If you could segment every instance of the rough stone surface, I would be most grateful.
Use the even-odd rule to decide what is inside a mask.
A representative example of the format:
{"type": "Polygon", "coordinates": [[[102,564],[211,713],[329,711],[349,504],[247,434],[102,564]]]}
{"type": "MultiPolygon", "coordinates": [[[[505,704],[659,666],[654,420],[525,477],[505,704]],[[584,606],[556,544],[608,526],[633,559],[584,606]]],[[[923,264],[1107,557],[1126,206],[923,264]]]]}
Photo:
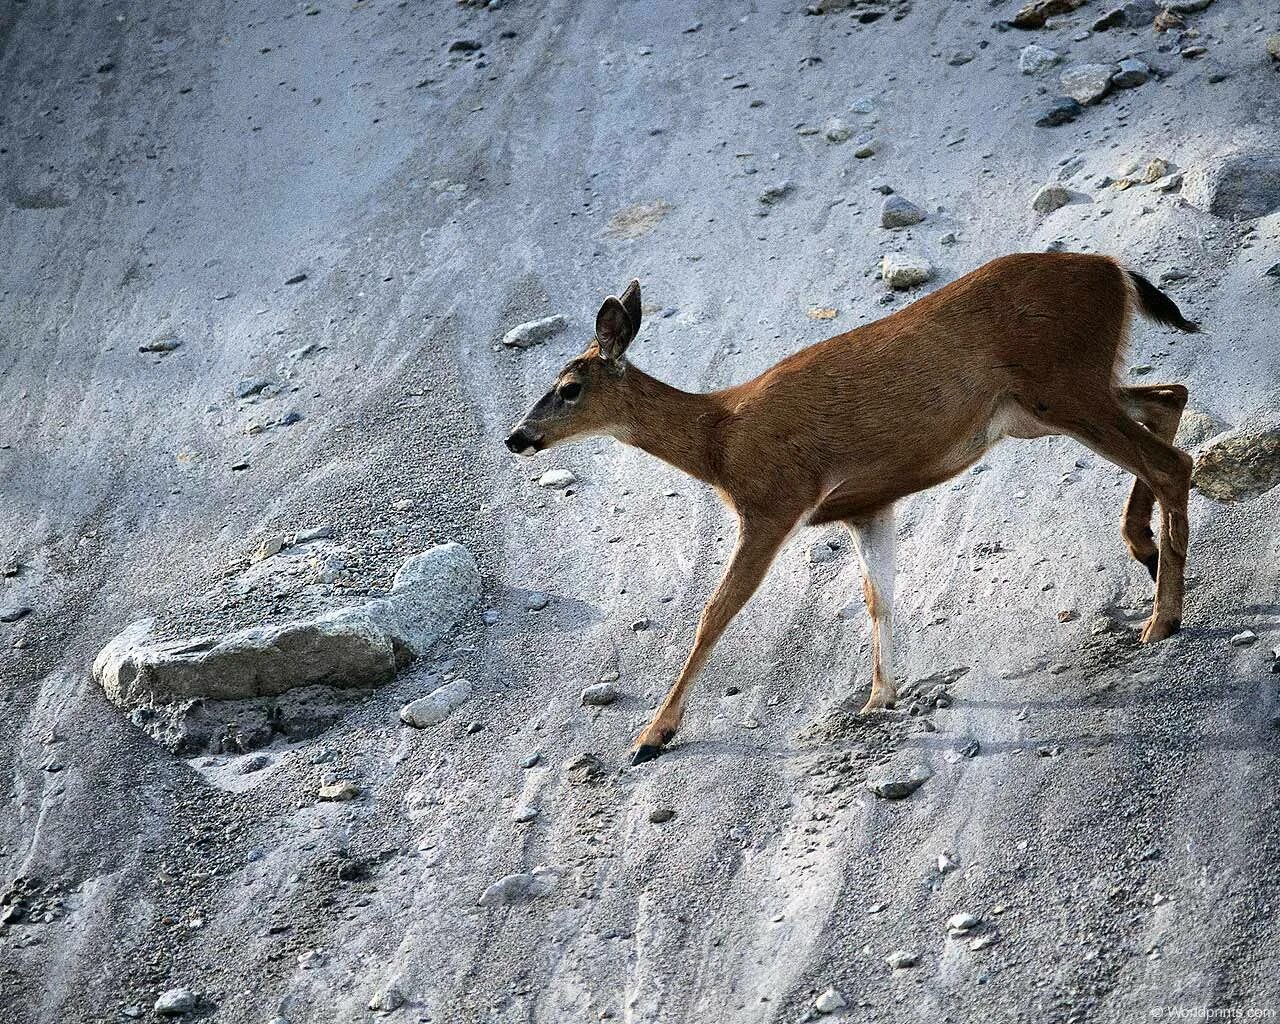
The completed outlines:
{"type": "Polygon", "coordinates": [[[1061,88],[1065,94],[1084,106],[1095,104],[1105,97],[1112,87],[1112,75],[1118,71],[1116,65],[1096,63],[1082,63],[1069,66],[1062,73],[1060,79],[1061,88]]]}
{"type": "Polygon", "coordinates": [[[1040,127],[1055,127],[1070,123],[1078,118],[1084,112],[1080,102],[1069,96],[1054,97],[1037,112],[1035,124],[1040,127]]]}
{"type": "Polygon", "coordinates": [[[1280,210],[1280,149],[1240,150],[1209,159],[1193,167],[1184,174],[1182,194],[1191,205],[1219,217],[1242,220],[1259,218],[1280,210]]]}
{"type": "Polygon", "coordinates": [[[519,872],[502,877],[487,888],[478,900],[479,906],[488,908],[506,906],[531,900],[546,895],[554,889],[559,879],[560,872],[554,868],[540,866],[529,872],[519,872]]]}
{"type": "Polygon", "coordinates": [[[1134,88],[1145,84],[1150,76],[1150,67],[1144,62],[1135,58],[1123,58],[1118,64],[1116,72],[1111,76],[1111,83],[1118,88],[1134,88]]]}
{"type": "Polygon", "coordinates": [[[1193,478],[1194,485],[1206,496],[1222,502],[1242,501],[1258,497],[1280,484],[1280,418],[1273,412],[1259,415],[1228,432],[1217,435],[1206,444],[1197,458],[1193,478]]]}
{"type": "Polygon", "coordinates": [[[1070,203],[1072,198],[1072,192],[1062,185],[1051,183],[1043,186],[1036,192],[1032,199],[1032,207],[1035,212],[1042,214],[1048,214],[1070,203]]]}
{"type": "Polygon", "coordinates": [[[933,776],[932,772],[922,764],[902,770],[888,771],[867,780],[866,785],[875,795],[887,800],[899,800],[908,797],[933,776]]]}
{"type": "Polygon", "coordinates": [[[1216,435],[1228,429],[1228,425],[1208,411],[1191,408],[1183,410],[1174,444],[1184,449],[1196,448],[1216,435]]]}
{"type": "Polygon", "coordinates": [[[180,1017],[199,1009],[200,999],[198,994],[188,988],[180,987],[164,991],[156,1000],[153,1009],[157,1016],[166,1017],[180,1017]]]}
{"type": "Polygon", "coordinates": [[[614,703],[622,696],[616,686],[611,682],[602,682],[586,687],[581,694],[581,703],[585,705],[598,706],[606,706],[614,703]]]}
{"type": "Polygon", "coordinates": [[[452,542],[414,556],[403,564],[387,597],[279,626],[255,627],[222,636],[167,643],[150,640],[151,621],[136,622],[103,649],[94,663],[93,674],[110,699],[121,706],[183,698],[230,699],[278,695],[305,686],[364,687],[388,681],[405,658],[425,653],[475,601],[479,592],[479,577],[474,558],[463,546],[452,542]]]}
{"type": "Polygon", "coordinates": [[[928,261],[920,257],[900,254],[887,254],[882,258],[881,271],[884,282],[894,289],[905,289],[928,282],[934,275],[933,267],[928,261]]]}
{"type": "Polygon", "coordinates": [[[1054,50],[1044,46],[1032,43],[1022,48],[1019,53],[1019,71],[1025,75],[1035,75],[1045,72],[1056,64],[1060,59],[1060,55],[1054,50]]]}

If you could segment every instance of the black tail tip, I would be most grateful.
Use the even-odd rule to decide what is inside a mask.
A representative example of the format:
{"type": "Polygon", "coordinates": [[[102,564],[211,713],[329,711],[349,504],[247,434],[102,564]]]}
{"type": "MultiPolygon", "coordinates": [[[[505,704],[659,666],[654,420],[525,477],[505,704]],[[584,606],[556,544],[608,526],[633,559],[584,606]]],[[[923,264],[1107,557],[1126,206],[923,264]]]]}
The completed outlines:
{"type": "Polygon", "coordinates": [[[1127,272],[1135,287],[1139,309],[1147,317],[1163,325],[1175,328],[1188,333],[1199,333],[1200,329],[1199,324],[1184,317],[1176,303],[1167,295],[1141,275],[1133,271],[1127,272]]]}

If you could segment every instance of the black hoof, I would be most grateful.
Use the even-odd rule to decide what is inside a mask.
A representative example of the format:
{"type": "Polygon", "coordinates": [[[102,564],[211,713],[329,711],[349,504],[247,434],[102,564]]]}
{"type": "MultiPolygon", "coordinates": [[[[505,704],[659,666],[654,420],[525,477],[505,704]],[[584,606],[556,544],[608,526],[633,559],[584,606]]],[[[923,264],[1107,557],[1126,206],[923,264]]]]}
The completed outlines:
{"type": "Polygon", "coordinates": [[[633,756],[631,762],[632,766],[636,766],[655,759],[663,752],[663,748],[657,745],[645,744],[638,747],[633,756]]]}
{"type": "Polygon", "coordinates": [[[1157,579],[1159,562],[1159,556],[1158,551],[1141,560],[1148,570],[1153,581],[1157,579]]]}

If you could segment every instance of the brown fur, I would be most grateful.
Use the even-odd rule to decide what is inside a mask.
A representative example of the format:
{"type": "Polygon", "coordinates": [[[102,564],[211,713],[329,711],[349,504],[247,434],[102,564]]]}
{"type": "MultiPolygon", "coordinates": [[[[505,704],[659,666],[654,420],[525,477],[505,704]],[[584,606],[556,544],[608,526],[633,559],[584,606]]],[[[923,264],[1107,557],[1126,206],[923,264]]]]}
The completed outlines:
{"type": "MultiPolygon", "coordinates": [[[[1157,574],[1157,599],[1143,639],[1167,637],[1180,623],[1190,459],[1170,444],[1187,395],[1180,385],[1120,389],[1115,380],[1133,311],[1188,326],[1172,301],[1104,256],[1052,253],[1012,255],[995,260],[888,317],[817,343],[784,359],[752,381],[709,394],[690,394],[668,386],[625,362],[625,351],[639,326],[639,284],[601,307],[595,344],[561,371],[555,387],[511,434],[536,450],[589,434],[609,434],[649,452],[715,487],[740,520],[739,541],[732,563],[701,619],[693,650],[671,694],[637,744],[651,756],[676,732],[687,686],[728,622],[756,588],[783,542],[798,525],[861,521],[886,512],[897,499],[944,481],[970,466],[1001,437],[1072,436],[1138,477],[1124,515],[1123,532],[1132,553],[1157,574]],[[1158,561],[1149,522],[1155,498],[1162,504],[1162,527],[1158,561]],[[556,399],[567,384],[581,391],[572,404],[556,399]]],[[[893,703],[892,679],[877,680],[869,707],[893,703]]],[[[878,624],[875,589],[867,583],[867,603],[878,624]]]]}

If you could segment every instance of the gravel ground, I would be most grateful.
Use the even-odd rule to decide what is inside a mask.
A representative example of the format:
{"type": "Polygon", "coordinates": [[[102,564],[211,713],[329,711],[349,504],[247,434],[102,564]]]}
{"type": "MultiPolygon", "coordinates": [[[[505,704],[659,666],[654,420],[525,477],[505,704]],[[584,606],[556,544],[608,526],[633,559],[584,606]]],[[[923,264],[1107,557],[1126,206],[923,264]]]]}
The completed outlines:
{"type": "Polygon", "coordinates": [[[798,1021],[831,1009],[831,1019],[1122,1021],[1190,1008],[1276,1009],[1280,738],[1271,649],[1280,645],[1280,489],[1236,506],[1194,498],[1185,632],[1149,649],[1134,642],[1152,587],[1117,535],[1128,478],[1065,438],[1007,443],[961,478],[903,503],[899,527],[898,673],[924,693],[946,678],[944,696],[868,720],[852,715],[869,685],[869,639],[855,563],[838,531],[800,534],[720,646],[669,753],[633,771],[624,750],[673,679],[734,534],[714,494],[641,453],[597,439],[517,462],[500,445],[506,429],[588,339],[599,300],[640,277],[649,319],[630,357],[673,384],[706,390],[749,378],[797,347],[875,319],[1001,253],[1057,247],[1113,253],[1163,285],[1207,331],[1194,337],[1139,325],[1129,355],[1139,382],[1186,382],[1193,406],[1231,425],[1278,402],[1280,360],[1274,340],[1280,219],[1221,220],[1147,184],[1104,186],[1161,157],[1173,172],[1274,135],[1279,79],[1265,46],[1275,7],[1225,0],[1183,16],[1194,35],[1124,27],[1084,34],[1109,7],[1095,2],[1039,31],[1000,30],[1017,3],[901,2],[807,17],[801,4],[519,2],[491,10],[422,1],[294,4],[65,2],[0,7],[0,562],[0,603],[34,610],[0,629],[0,1002],[13,1023],[151,1020],[160,993],[185,986],[198,996],[185,1019],[234,1022],[798,1021]],[[482,566],[483,602],[448,641],[317,736],[238,756],[174,757],[107,701],[88,674],[98,650],[143,615],[175,638],[276,621],[385,590],[404,557],[445,539],[466,543],[482,566]],[[1155,72],[1055,128],[1034,125],[1064,66],[1134,55],[1155,72]],[[331,523],[343,565],[330,583],[287,584],[249,559],[264,538],[331,523]],[[440,727],[405,729],[398,708],[455,675],[471,680],[474,695],[440,727]],[[936,276],[925,288],[891,294],[875,275],[885,253],[928,259],[936,276]],[[879,800],[863,783],[924,764],[933,775],[907,800],[879,800]],[[569,327],[525,351],[499,343],[514,325],[559,313],[569,327]],[[924,221],[895,231],[879,227],[883,185],[922,208],[924,221]],[[1036,42],[1064,57],[1038,76],[1019,72],[1019,49],[1036,42]],[[616,671],[620,701],[583,708],[579,691],[616,671]],[[541,868],[520,897],[480,898],[500,878],[541,868]],[[1061,177],[1071,201],[1041,214],[1031,197],[1061,177]],[[320,785],[348,779],[361,789],[354,800],[318,801],[320,785]],[[578,483],[548,491],[530,477],[569,468],[578,483]],[[805,548],[825,538],[839,545],[832,561],[810,565],[805,548]],[[947,920],[964,912],[981,922],[949,935],[947,920]],[[894,971],[884,958],[898,949],[918,962],[894,971]]]}

